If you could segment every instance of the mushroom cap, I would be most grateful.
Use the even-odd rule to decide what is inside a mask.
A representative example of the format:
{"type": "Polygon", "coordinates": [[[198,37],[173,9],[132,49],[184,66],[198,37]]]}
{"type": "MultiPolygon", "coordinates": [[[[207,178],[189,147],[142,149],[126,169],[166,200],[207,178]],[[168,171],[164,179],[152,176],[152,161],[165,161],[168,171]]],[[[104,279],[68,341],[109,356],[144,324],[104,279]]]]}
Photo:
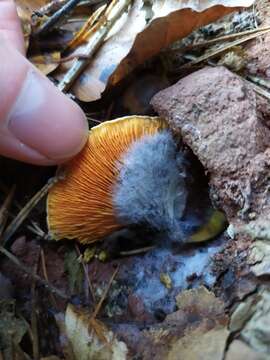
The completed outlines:
{"type": "Polygon", "coordinates": [[[76,239],[82,243],[90,243],[101,239],[124,226],[117,218],[113,204],[113,189],[116,183],[124,154],[134,142],[146,135],[151,135],[168,128],[167,123],[162,118],[143,116],[130,116],[104,122],[90,130],[87,143],[83,150],[74,158],[60,168],[64,176],[50,189],[47,200],[47,221],[50,234],[54,240],[67,239],[76,239]]]}

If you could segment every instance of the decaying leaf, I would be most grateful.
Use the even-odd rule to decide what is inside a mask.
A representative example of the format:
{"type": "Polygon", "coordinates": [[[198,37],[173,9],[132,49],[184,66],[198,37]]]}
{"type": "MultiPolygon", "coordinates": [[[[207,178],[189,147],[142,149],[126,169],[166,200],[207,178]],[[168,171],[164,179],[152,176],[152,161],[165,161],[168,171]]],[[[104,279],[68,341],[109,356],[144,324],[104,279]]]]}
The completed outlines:
{"type": "Polygon", "coordinates": [[[201,359],[208,360],[222,360],[226,344],[227,338],[229,333],[227,329],[219,326],[208,331],[205,325],[196,329],[187,334],[182,338],[174,343],[171,350],[168,355],[166,359],[169,360],[186,360],[184,359],[195,360],[201,359]]]}
{"type": "Polygon", "coordinates": [[[127,354],[128,350],[124,342],[118,341],[114,335],[113,332],[108,330],[105,325],[97,320],[93,320],[91,315],[88,312],[76,309],[72,305],[68,305],[65,318],[66,330],[67,336],[72,345],[76,360],[123,360],[127,359],[127,354]],[[94,321],[96,326],[92,326],[94,321]],[[99,331],[96,330],[98,326],[99,331]]]}
{"type": "Polygon", "coordinates": [[[252,246],[251,251],[249,257],[249,262],[251,266],[251,269],[256,276],[269,275],[270,273],[270,245],[269,241],[257,240],[256,240],[254,244],[252,246]]]}
{"type": "MultiPolygon", "coordinates": [[[[105,42],[91,61],[89,65],[76,82],[72,89],[76,96],[83,101],[92,101],[100,98],[102,93],[107,86],[115,85],[137,66],[158,53],[161,49],[166,47],[173,42],[186,36],[196,28],[200,27],[217,19],[232,11],[237,7],[252,5],[252,0],[245,1],[241,0],[229,0],[215,1],[217,0],[199,1],[189,0],[180,2],[176,0],[172,1],[162,1],[158,0],[147,2],[140,0],[135,0],[131,8],[121,16],[107,36],[105,42]]],[[[59,69],[57,79],[61,78],[72,64],[65,64],[59,69]]],[[[76,50],[76,53],[83,54],[84,48],[83,46],[76,50]]]]}
{"type": "Polygon", "coordinates": [[[13,301],[1,301],[0,304],[0,351],[3,355],[5,359],[14,359],[14,350],[20,343],[28,328],[27,323],[23,319],[16,316],[15,311],[15,305],[13,301]]]}
{"type": "Polygon", "coordinates": [[[179,310],[188,308],[201,314],[212,314],[217,320],[218,316],[223,316],[224,310],[224,306],[223,302],[219,299],[211,292],[204,287],[202,285],[200,288],[188,290],[181,293],[176,297],[177,307],[178,305],[179,310]]]}
{"type": "Polygon", "coordinates": [[[245,342],[249,344],[253,349],[269,356],[270,349],[270,345],[269,341],[270,335],[269,331],[270,327],[270,293],[268,288],[262,288],[259,293],[259,299],[253,312],[241,331],[241,336],[245,342]]]}
{"type": "Polygon", "coordinates": [[[177,296],[177,305],[180,310],[198,315],[201,319],[200,320],[195,328],[191,325],[191,330],[187,329],[184,336],[173,344],[172,349],[168,355],[168,360],[185,359],[195,360],[201,358],[206,360],[219,359],[223,359],[223,356],[229,332],[226,325],[227,322],[224,313],[224,305],[221,300],[215,297],[215,295],[204,287],[198,287],[200,288],[185,291],[177,296]],[[215,322],[209,326],[211,317],[215,322]]]}

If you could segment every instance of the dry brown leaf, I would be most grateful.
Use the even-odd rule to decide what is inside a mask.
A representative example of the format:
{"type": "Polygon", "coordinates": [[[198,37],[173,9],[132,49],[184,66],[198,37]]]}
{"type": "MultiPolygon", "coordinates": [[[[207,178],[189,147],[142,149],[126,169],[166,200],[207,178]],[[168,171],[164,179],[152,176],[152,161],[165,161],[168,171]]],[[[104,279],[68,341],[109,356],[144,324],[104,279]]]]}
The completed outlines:
{"type": "Polygon", "coordinates": [[[224,306],[223,302],[215,296],[213,292],[209,291],[206,287],[201,286],[198,288],[184,291],[176,297],[176,302],[179,310],[183,310],[192,309],[200,314],[207,316],[213,316],[217,320],[221,315],[221,317],[225,314],[224,306]]]}
{"type": "MultiPolygon", "coordinates": [[[[145,6],[146,2],[142,0],[135,0],[131,8],[128,13],[124,13],[109,33],[105,42],[87,68],[75,83],[72,90],[79,99],[83,101],[92,101],[100,98],[102,93],[107,86],[115,85],[128,73],[138,65],[143,63],[147,59],[158,53],[161,49],[166,47],[173,42],[186,36],[196,28],[207,24],[233,11],[235,7],[250,6],[254,0],[201,0],[197,1],[191,0],[182,1],[174,0],[166,1],[156,0],[149,2],[153,7],[145,6]],[[149,15],[152,18],[147,22],[149,15]]],[[[58,78],[61,78],[68,68],[66,63],[62,68],[62,73],[59,72],[58,78]]],[[[84,51],[82,47],[76,50],[80,54],[84,51]]]]}
{"type": "Polygon", "coordinates": [[[179,310],[168,315],[163,323],[157,326],[153,326],[148,330],[143,331],[143,340],[138,349],[142,354],[142,359],[147,360],[153,359],[158,360],[195,360],[199,359],[210,360],[214,359],[216,360],[223,359],[224,352],[229,332],[227,329],[228,316],[225,314],[224,303],[204,287],[200,287],[196,289],[186,290],[180,293],[177,297],[177,305],[179,310]]]}
{"type": "Polygon", "coordinates": [[[50,2],[50,0],[15,0],[15,1],[19,15],[24,17],[30,19],[33,13],[33,12],[38,10],[42,7],[50,2]]]}
{"type": "Polygon", "coordinates": [[[31,26],[32,22],[32,16],[34,12],[38,10],[43,6],[50,2],[48,1],[50,0],[15,0],[16,5],[18,14],[21,21],[25,44],[26,49],[28,49],[29,43],[29,39],[31,34],[32,28],[31,26]]]}
{"type": "Polygon", "coordinates": [[[224,308],[224,303],[211,292],[204,287],[198,287],[200,288],[185,291],[179,294],[176,299],[179,310],[178,312],[193,314],[199,320],[197,324],[194,323],[191,327],[186,329],[185,335],[176,341],[172,343],[171,349],[167,355],[166,360],[179,360],[183,359],[195,360],[200,359],[209,360],[216,359],[214,360],[223,359],[224,352],[229,331],[227,329],[227,321],[224,308]],[[212,319],[212,324],[210,319],[212,319]]]}
{"type": "Polygon", "coordinates": [[[202,326],[192,331],[176,342],[173,345],[171,350],[165,360],[196,360],[200,359],[207,360],[222,360],[224,356],[224,352],[226,344],[227,338],[229,334],[228,330],[224,327],[216,327],[207,332],[206,326],[202,326]]]}

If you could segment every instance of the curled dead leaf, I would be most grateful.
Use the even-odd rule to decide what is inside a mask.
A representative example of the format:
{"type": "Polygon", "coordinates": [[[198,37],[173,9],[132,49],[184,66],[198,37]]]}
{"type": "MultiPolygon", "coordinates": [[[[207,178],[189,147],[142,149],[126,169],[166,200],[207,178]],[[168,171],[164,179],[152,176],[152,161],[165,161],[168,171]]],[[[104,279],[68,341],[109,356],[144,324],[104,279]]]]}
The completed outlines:
{"type": "MultiPolygon", "coordinates": [[[[251,0],[246,1],[240,0],[224,0],[218,1],[214,0],[196,1],[192,0],[180,1],[162,1],[156,0],[151,2],[146,7],[144,0],[135,0],[131,8],[121,16],[113,27],[109,32],[103,44],[86,69],[77,80],[72,89],[76,96],[83,101],[91,101],[99,99],[102,93],[106,88],[116,84],[137,66],[156,54],[173,42],[183,38],[199,27],[207,24],[231,12],[238,7],[245,7],[249,6],[254,2],[251,0]]],[[[71,66],[71,63],[62,66],[57,75],[57,79],[61,79],[71,66]]],[[[84,50],[84,45],[74,52],[81,54],[84,50]]]]}

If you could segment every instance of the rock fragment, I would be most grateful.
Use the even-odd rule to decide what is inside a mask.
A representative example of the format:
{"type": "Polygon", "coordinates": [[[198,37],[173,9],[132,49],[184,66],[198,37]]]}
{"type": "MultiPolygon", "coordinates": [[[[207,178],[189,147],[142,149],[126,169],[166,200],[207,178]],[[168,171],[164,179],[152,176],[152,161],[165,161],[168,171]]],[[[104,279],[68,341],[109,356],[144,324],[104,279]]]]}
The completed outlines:
{"type": "Polygon", "coordinates": [[[253,224],[259,219],[270,219],[270,198],[268,192],[270,161],[270,148],[269,150],[270,131],[267,126],[270,116],[269,107],[266,100],[256,94],[247,82],[223,67],[207,67],[182,79],[174,85],[158,93],[152,100],[152,104],[157,112],[163,117],[165,117],[174,131],[182,136],[183,140],[200,160],[210,178],[210,187],[213,201],[225,211],[230,222],[241,228],[252,219],[253,224]]]}

